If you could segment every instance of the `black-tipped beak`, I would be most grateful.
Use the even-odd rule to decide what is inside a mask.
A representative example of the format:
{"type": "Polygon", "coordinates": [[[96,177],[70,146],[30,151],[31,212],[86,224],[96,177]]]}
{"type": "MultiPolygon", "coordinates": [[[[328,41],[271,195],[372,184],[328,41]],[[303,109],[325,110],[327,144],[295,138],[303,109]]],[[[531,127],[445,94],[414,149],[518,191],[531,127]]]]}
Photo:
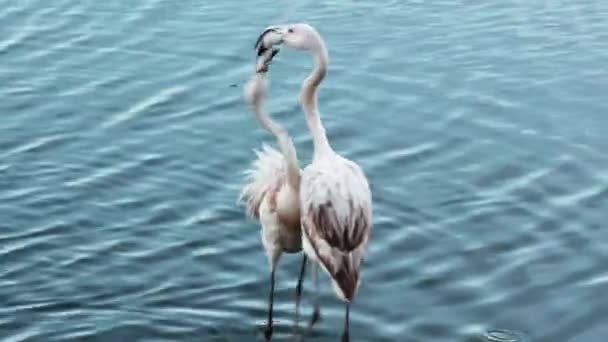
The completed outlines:
{"type": "Polygon", "coordinates": [[[266,73],[268,70],[269,65],[275,56],[280,50],[271,47],[266,49],[267,52],[271,48],[270,55],[268,56],[264,55],[269,53],[268,52],[263,53],[260,57],[262,62],[260,66],[259,61],[257,67],[256,72],[261,73],[266,73]]]}
{"type": "Polygon", "coordinates": [[[281,39],[282,31],[277,27],[269,27],[263,31],[259,36],[256,41],[255,46],[256,53],[258,57],[265,53],[267,49],[272,48],[273,45],[282,43],[282,37],[281,39]]]}

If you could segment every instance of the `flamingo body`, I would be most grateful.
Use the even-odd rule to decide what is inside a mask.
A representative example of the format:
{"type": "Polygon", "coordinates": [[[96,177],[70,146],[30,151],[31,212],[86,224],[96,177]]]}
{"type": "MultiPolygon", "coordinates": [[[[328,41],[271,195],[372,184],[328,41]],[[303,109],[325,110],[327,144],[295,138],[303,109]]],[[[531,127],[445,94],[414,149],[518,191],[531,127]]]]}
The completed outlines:
{"type": "Polygon", "coordinates": [[[263,245],[269,260],[271,268],[278,260],[282,252],[295,253],[301,251],[301,238],[299,201],[297,189],[292,189],[287,182],[286,160],[281,153],[268,145],[264,144],[261,150],[256,151],[256,158],[252,164],[252,168],[246,172],[249,176],[239,198],[245,203],[247,215],[261,224],[261,236],[263,245]]]}
{"type": "Polygon", "coordinates": [[[371,212],[371,195],[367,181],[359,166],[351,161],[333,153],[326,157],[317,159],[303,170],[300,193],[303,248],[308,258],[319,263],[324,271],[329,275],[336,293],[343,301],[351,302],[359,284],[359,267],[369,236],[371,212]]]}

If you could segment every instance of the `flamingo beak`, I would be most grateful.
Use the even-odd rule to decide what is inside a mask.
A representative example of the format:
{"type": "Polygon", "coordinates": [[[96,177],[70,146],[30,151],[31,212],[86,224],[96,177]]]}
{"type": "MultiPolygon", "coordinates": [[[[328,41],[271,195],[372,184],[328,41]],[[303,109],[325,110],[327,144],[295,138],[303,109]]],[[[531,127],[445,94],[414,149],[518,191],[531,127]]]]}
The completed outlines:
{"type": "Polygon", "coordinates": [[[258,60],[256,66],[256,72],[260,73],[264,73],[268,71],[268,67],[275,55],[279,52],[279,48],[274,48],[274,46],[283,43],[283,35],[284,31],[281,27],[275,26],[270,26],[263,31],[256,40],[255,47],[256,53],[258,60]]]}
{"type": "Polygon", "coordinates": [[[256,64],[256,72],[259,73],[265,73],[268,71],[269,65],[272,60],[274,57],[279,51],[279,49],[271,48],[267,49],[266,49],[260,57],[258,57],[258,60],[256,64]]]}
{"type": "Polygon", "coordinates": [[[267,49],[272,48],[273,45],[280,45],[283,41],[283,32],[282,28],[276,26],[272,26],[267,28],[261,33],[256,41],[255,46],[256,53],[258,57],[265,53],[267,49]]]}

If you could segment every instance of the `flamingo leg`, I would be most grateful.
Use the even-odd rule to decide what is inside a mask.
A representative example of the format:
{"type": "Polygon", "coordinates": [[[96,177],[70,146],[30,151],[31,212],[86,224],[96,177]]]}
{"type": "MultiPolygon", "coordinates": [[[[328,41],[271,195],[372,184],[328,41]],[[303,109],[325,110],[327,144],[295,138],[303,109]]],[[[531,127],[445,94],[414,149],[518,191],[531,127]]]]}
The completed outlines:
{"type": "Polygon", "coordinates": [[[268,317],[265,333],[266,340],[269,341],[272,335],[273,329],[273,300],[274,296],[275,278],[275,269],[273,266],[271,273],[271,284],[269,296],[269,300],[268,317]]]}
{"type": "Polygon", "coordinates": [[[347,302],[345,305],[345,314],[344,329],[342,337],[342,342],[349,342],[349,315],[350,303],[347,302]]]}
{"type": "Polygon", "coordinates": [[[320,320],[319,296],[318,285],[318,272],[319,266],[315,263],[314,262],[312,266],[313,282],[314,286],[313,303],[313,312],[310,324],[311,327],[320,320]]]}
{"type": "Polygon", "coordinates": [[[302,290],[302,285],[305,273],[306,268],[307,258],[305,254],[304,254],[303,258],[300,272],[297,285],[296,288],[296,322],[298,321],[299,315],[299,306],[301,298],[302,290]]]}

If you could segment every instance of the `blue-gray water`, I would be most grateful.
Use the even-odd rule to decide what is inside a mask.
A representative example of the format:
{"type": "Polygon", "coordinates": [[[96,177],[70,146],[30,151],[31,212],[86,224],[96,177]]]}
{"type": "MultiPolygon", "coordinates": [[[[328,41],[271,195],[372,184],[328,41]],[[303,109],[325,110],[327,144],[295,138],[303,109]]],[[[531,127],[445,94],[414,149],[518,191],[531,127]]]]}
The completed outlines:
{"type": "MultiPolygon", "coordinates": [[[[253,69],[253,42],[266,25],[304,19],[319,28],[330,50],[330,71],[320,90],[319,106],[331,141],[337,151],[361,164],[371,180],[374,199],[374,228],[364,267],[363,281],[351,314],[352,341],[500,341],[500,330],[510,331],[524,341],[604,341],[608,330],[608,233],[605,226],[608,219],[608,2],[597,0],[569,1],[389,1],[357,0],[293,1],[44,0],[0,1],[0,341],[261,341],[258,323],[266,318],[268,267],[259,239],[259,229],[235,202],[254,149],[273,138],[261,129],[242,101],[242,85],[253,69]]],[[[303,165],[310,161],[311,143],[297,99],[297,91],[312,62],[307,54],[283,48],[271,67],[270,111],[293,135],[303,165]]],[[[276,341],[292,341],[293,291],[301,257],[284,256],[277,272],[276,341]]],[[[322,321],[307,337],[306,341],[338,341],[344,311],[325,276],[321,277],[322,321]]],[[[304,287],[303,320],[311,315],[309,278],[304,287]]]]}

